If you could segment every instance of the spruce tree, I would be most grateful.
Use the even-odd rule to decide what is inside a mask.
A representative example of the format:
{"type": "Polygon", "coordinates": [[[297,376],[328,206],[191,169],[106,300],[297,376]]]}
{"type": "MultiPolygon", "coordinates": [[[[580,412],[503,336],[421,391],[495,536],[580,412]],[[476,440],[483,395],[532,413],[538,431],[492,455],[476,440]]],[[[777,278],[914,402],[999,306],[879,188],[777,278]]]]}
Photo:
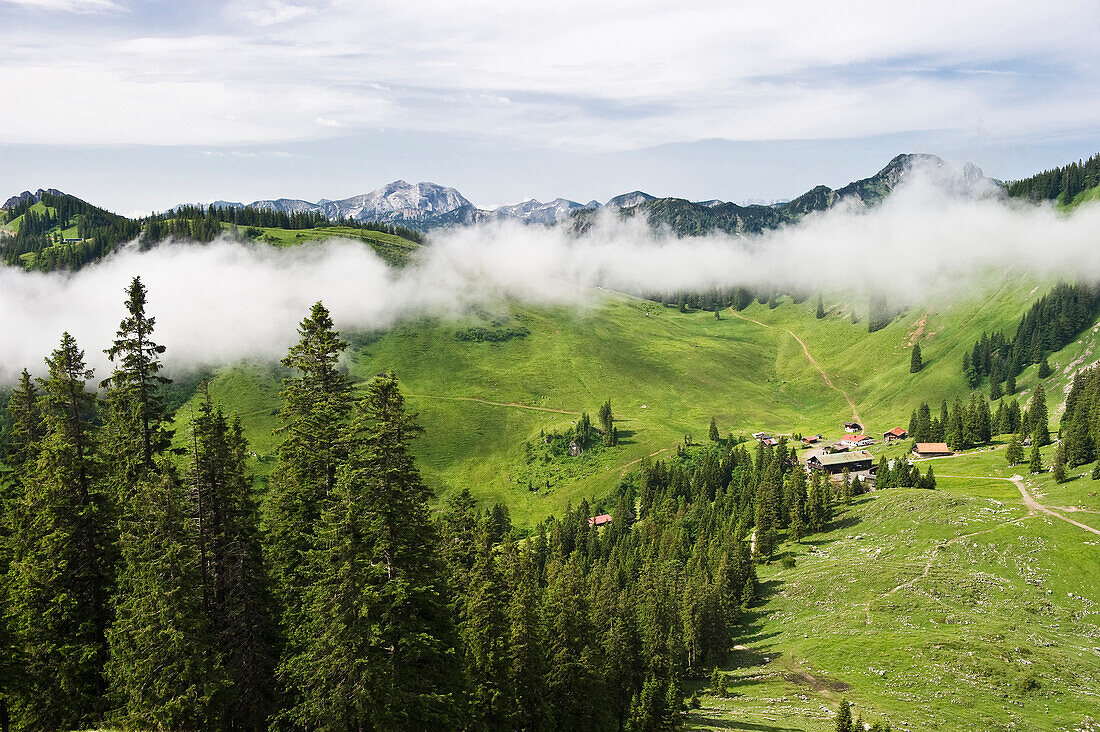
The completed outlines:
{"type": "Polygon", "coordinates": [[[1016,390],[1016,377],[1014,373],[1010,371],[1006,378],[1005,385],[1005,393],[1009,395],[1015,394],[1016,390]]]}
{"type": "Polygon", "coordinates": [[[119,575],[115,621],[109,633],[110,655],[107,672],[117,720],[128,728],[197,729],[213,721],[213,704],[228,683],[202,601],[199,559],[186,493],[170,465],[162,465],[158,475],[134,484],[127,512],[121,525],[122,568],[119,575]]]}
{"type": "Polygon", "coordinates": [[[238,418],[230,422],[206,393],[197,416],[192,416],[190,483],[192,487],[201,589],[201,594],[211,636],[219,652],[230,685],[212,710],[221,728],[261,728],[272,706],[274,695],[275,633],[268,579],[261,550],[257,507],[252,496],[252,483],[246,472],[248,450],[238,418]]]}
{"type": "MultiPolygon", "coordinates": [[[[4,460],[11,469],[10,477],[0,474],[0,608],[11,608],[13,603],[8,582],[12,559],[18,548],[15,540],[17,510],[23,500],[25,481],[36,466],[42,426],[38,392],[28,372],[25,368],[8,402],[7,412],[10,424],[4,449],[4,460]]],[[[15,616],[0,609],[0,731],[8,732],[11,717],[10,700],[16,699],[26,689],[22,648],[15,635],[15,616]]]]}
{"type": "Polygon", "coordinates": [[[298,327],[299,339],[281,363],[295,374],[284,380],[283,405],[279,415],[280,425],[276,433],[283,438],[277,449],[277,462],[272,472],[265,508],[272,576],[275,590],[284,606],[283,624],[288,628],[296,623],[301,600],[309,583],[307,556],[314,547],[314,534],[321,521],[322,511],[335,487],[337,471],[344,458],[345,448],[342,439],[345,423],[352,407],[351,382],[337,367],[340,354],[348,345],[337,333],[327,309],[318,301],[298,327]]]}
{"type": "Polygon", "coordinates": [[[460,621],[459,634],[470,687],[468,715],[474,728],[492,730],[504,730],[515,716],[513,708],[514,696],[509,685],[508,627],[506,587],[497,564],[487,516],[479,530],[478,553],[472,570],[460,621]]]}
{"type": "MultiPolygon", "coordinates": [[[[579,552],[574,552],[567,560],[555,560],[549,569],[543,607],[543,615],[547,630],[546,647],[548,662],[547,693],[557,729],[591,729],[604,713],[604,705],[592,701],[600,701],[603,691],[595,649],[596,639],[585,581],[585,570],[579,552]]],[[[643,634],[650,629],[646,625],[643,634]]]]}
{"type": "Polygon", "coordinates": [[[1052,475],[1056,483],[1060,484],[1065,482],[1067,478],[1066,473],[1066,462],[1064,446],[1064,442],[1059,442],[1056,451],[1052,469],[1052,475]]]}
{"type": "Polygon", "coordinates": [[[826,314],[823,304],[822,298],[819,293],[816,310],[816,318],[821,319],[825,318],[826,314]]]}
{"type": "Polygon", "coordinates": [[[24,698],[20,722],[27,729],[64,729],[93,726],[101,720],[105,708],[103,667],[107,659],[108,601],[112,585],[114,533],[113,506],[100,487],[92,428],[96,399],[85,387],[93,375],[73,337],[65,332],[58,347],[46,360],[48,375],[41,385],[42,436],[34,469],[26,475],[24,495],[17,509],[15,537],[19,550],[11,565],[8,590],[17,633],[22,641],[27,674],[33,693],[24,698]]]}
{"type": "Polygon", "coordinates": [[[1038,369],[1038,379],[1047,379],[1052,373],[1052,369],[1047,359],[1046,355],[1044,355],[1038,369]]]}
{"type": "Polygon", "coordinates": [[[710,441],[714,442],[718,442],[720,439],[720,434],[716,424],[716,420],[713,416],[710,422],[708,434],[710,441]]]}
{"type": "Polygon", "coordinates": [[[919,343],[913,345],[911,354],[910,373],[916,373],[920,372],[923,366],[921,349],[919,343]]]}
{"type": "Polygon", "coordinates": [[[343,439],[350,452],[338,470],[336,484],[318,532],[318,548],[309,554],[312,581],[300,621],[289,629],[291,652],[280,665],[298,699],[289,716],[303,726],[321,729],[359,727],[418,729],[451,728],[458,724],[458,686],[454,632],[447,606],[443,565],[438,556],[436,530],[427,513],[431,492],[422,482],[410,451],[410,441],[422,430],[406,412],[395,376],[372,380],[343,439]]]}
{"type": "Polygon", "coordinates": [[[156,319],[146,315],[147,292],[139,277],[135,277],[128,288],[126,306],[128,315],[120,323],[114,343],[105,353],[115,365],[113,373],[100,384],[105,388],[107,409],[104,446],[111,472],[121,500],[129,485],[153,469],[155,459],[171,445],[172,432],[167,426],[170,420],[162,388],[171,381],[160,374],[162,368],[159,358],[166,348],[151,341],[156,319]]]}
{"type": "Polygon", "coordinates": [[[1093,480],[1100,480],[1100,458],[1094,465],[1090,474],[1090,478],[1093,480]]]}
{"type": "Polygon", "coordinates": [[[547,683],[547,661],[545,629],[540,612],[541,606],[537,563],[532,551],[526,549],[509,554],[508,580],[510,592],[507,614],[509,624],[508,637],[509,661],[508,688],[514,696],[511,706],[513,717],[512,724],[515,729],[536,730],[552,730],[547,683]]]}
{"type": "Polygon", "coordinates": [[[999,400],[1003,395],[1003,391],[1001,383],[998,381],[992,381],[990,385],[990,400],[999,400]]]}
{"type": "MultiPolygon", "coordinates": [[[[17,386],[13,389],[7,408],[10,425],[4,451],[4,462],[15,472],[16,476],[24,476],[28,470],[32,470],[37,459],[38,443],[42,436],[42,419],[39,407],[39,396],[38,391],[27,369],[23,369],[17,386]]],[[[1,512],[4,504],[0,504],[1,512]]]]}
{"type": "Polygon", "coordinates": [[[1048,411],[1045,396],[1045,392],[1042,384],[1037,384],[1028,409],[1032,435],[1038,446],[1044,446],[1050,443],[1050,435],[1048,411]]]}
{"type": "Polygon", "coordinates": [[[610,400],[607,400],[600,408],[598,414],[598,419],[605,437],[610,435],[613,425],[613,415],[610,400]]]}
{"type": "Polygon", "coordinates": [[[838,711],[835,728],[839,732],[851,732],[852,728],[852,721],[850,704],[846,699],[842,699],[838,711]]]}
{"type": "Polygon", "coordinates": [[[1041,473],[1043,469],[1042,461],[1038,439],[1033,437],[1029,463],[1029,472],[1034,474],[1041,473]]]}
{"type": "Polygon", "coordinates": [[[1022,463],[1024,459],[1024,455],[1022,446],[1018,436],[1013,433],[1006,448],[1006,460],[1009,465],[1012,466],[1022,463]]]}

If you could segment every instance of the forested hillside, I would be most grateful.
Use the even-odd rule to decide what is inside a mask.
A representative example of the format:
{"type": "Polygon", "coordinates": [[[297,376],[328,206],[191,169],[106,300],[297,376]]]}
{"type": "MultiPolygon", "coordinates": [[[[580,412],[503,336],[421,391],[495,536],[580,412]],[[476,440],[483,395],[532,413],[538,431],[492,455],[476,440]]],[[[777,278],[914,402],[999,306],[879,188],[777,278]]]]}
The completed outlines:
{"type": "Polygon", "coordinates": [[[356,239],[368,244],[391,265],[402,266],[407,262],[409,254],[425,241],[420,233],[398,225],[345,220],[331,221],[318,214],[291,214],[247,207],[185,206],[165,214],[159,214],[140,219],[131,219],[114,214],[53,189],[25,197],[13,197],[0,212],[0,255],[4,264],[39,271],[75,270],[99,260],[129,241],[147,247],[169,239],[177,241],[209,242],[220,236],[281,246],[333,238],[356,239]]]}
{"type": "Polygon", "coordinates": [[[0,254],[5,265],[13,265],[48,271],[59,269],[74,270],[101,258],[121,244],[135,239],[141,232],[140,223],[109,212],[69,195],[43,192],[39,201],[29,200],[20,201],[6,211],[2,222],[5,235],[0,235],[0,254]]]}
{"type": "MultiPolygon", "coordinates": [[[[358,390],[336,367],[345,343],[320,302],[300,324],[300,342],[286,356],[276,462],[266,491],[253,492],[241,424],[203,393],[186,426],[185,450],[174,451],[154,318],[145,312],[146,291],[136,277],[127,293],[127,314],[108,353],[114,365],[98,397],[81,348],[67,333],[46,360],[49,373],[37,380],[25,373],[10,400],[0,524],[0,632],[5,653],[0,675],[0,713],[19,729],[65,729],[111,724],[142,728],[289,728],[654,729],[680,726],[687,683],[726,661],[741,614],[758,596],[752,552],[766,560],[775,549],[775,532],[789,525],[800,536],[827,527],[832,518],[833,489],[816,479],[809,485],[786,443],[750,454],[743,445],[722,440],[643,467],[620,483],[611,520],[601,529],[587,500],[538,525],[528,539],[517,542],[505,504],[481,511],[468,492],[454,493],[436,519],[409,447],[423,429],[407,411],[395,376],[379,376],[358,390]]],[[[600,414],[607,435],[615,418],[609,409],[600,414]]]]}
{"type": "Polygon", "coordinates": [[[1010,196],[1037,201],[1052,200],[1064,205],[1071,205],[1093,197],[1091,193],[1100,185],[1100,153],[1082,161],[1074,162],[1067,165],[1051,169],[1007,184],[1007,190],[1010,196]]]}

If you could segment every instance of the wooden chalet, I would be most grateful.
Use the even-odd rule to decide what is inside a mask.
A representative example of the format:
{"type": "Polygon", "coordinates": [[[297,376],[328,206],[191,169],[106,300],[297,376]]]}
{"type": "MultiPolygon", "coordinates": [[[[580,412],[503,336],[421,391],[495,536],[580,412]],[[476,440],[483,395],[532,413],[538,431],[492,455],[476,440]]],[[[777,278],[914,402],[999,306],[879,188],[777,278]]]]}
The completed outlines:
{"type": "Polygon", "coordinates": [[[590,526],[598,527],[606,524],[612,522],[612,516],[609,514],[602,514],[589,518],[588,521],[590,526]]]}
{"type": "Polygon", "coordinates": [[[916,443],[913,448],[913,453],[919,457],[925,457],[946,456],[954,454],[949,448],[946,443],[916,443]]]}
{"type": "Polygon", "coordinates": [[[850,433],[858,433],[862,432],[863,428],[858,422],[845,422],[843,426],[845,432],[850,433]]]}
{"type": "Polygon", "coordinates": [[[900,427],[896,427],[882,434],[884,442],[891,442],[895,440],[905,440],[908,436],[907,430],[900,427]]]}

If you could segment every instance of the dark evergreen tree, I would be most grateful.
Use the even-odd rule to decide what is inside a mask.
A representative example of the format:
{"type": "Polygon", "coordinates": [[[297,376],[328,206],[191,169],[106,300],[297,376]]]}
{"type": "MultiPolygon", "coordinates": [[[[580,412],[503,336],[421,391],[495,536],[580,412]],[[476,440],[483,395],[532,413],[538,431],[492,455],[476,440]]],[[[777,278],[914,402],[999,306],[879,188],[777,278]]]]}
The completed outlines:
{"type": "Polygon", "coordinates": [[[839,732],[852,732],[852,721],[850,704],[846,699],[842,699],[838,711],[835,728],[839,732]]]}
{"type": "Polygon", "coordinates": [[[314,534],[321,521],[322,510],[335,487],[337,470],[343,461],[346,449],[342,440],[345,423],[352,407],[351,382],[336,368],[341,354],[348,344],[337,333],[327,310],[319,301],[299,326],[300,341],[290,349],[282,363],[296,374],[284,381],[284,405],[279,415],[281,424],[277,432],[283,438],[277,450],[278,460],[272,472],[265,508],[272,576],[275,590],[284,607],[283,623],[288,629],[297,623],[300,602],[311,580],[306,573],[311,564],[306,558],[314,546],[314,534]]]}
{"type": "MultiPolygon", "coordinates": [[[[42,417],[38,404],[39,394],[28,371],[23,369],[17,386],[13,389],[7,408],[10,423],[4,453],[4,462],[15,472],[16,476],[24,476],[34,468],[37,458],[38,444],[43,432],[42,417]]],[[[13,497],[5,501],[8,505],[15,505],[13,497]]],[[[0,503],[1,512],[5,503],[0,503]]]]}
{"type": "Polygon", "coordinates": [[[281,665],[282,673],[296,691],[297,703],[289,715],[301,725],[318,729],[419,729],[450,728],[458,725],[459,690],[454,632],[447,606],[443,566],[438,556],[436,532],[426,509],[431,496],[414,465],[408,443],[422,430],[405,411],[395,376],[372,380],[347,432],[348,457],[339,469],[335,488],[320,525],[318,548],[310,553],[312,584],[308,587],[305,610],[298,624],[290,628],[290,652],[281,665]]]}
{"type": "Polygon", "coordinates": [[[709,426],[708,436],[711,442],[718,442],[720,439],[720,434],[717,427],[716,420],[713,416],[709,426]]]}
{"type": "Polygon", "coordinates": [[[489,730],[507,730],[516,713],[514,706],[515,696],[510,686],[509,669],[507,589],[494,555],[495,539],[487,516],[480,526],[477,554],[470,576],[461,613],[459,631],[470,691],[468,716],[474,728],[489,730]]]}
{"type": "Polygon", "coordinates": [[[41,382],[42,436],[34,469],[26,474],[24,495],[16,511],[14,540],[20,549],[9,571],[9,594],[17,633],[22,643],[31,694],[25,696],[17,717],[25,729],[67,729],[97,725],[104,712],[105,679],[103,671],[107,656],[108,598],[112,587],[113,506],[100,489],[91,422],[97,400],[85,387],[93,375],[73,337],[64,333],[59,347],[46,360],[49,376],[41,382]]]}
{"type": "Polygon", "coordinates": [[[609,435],[611,432],[613,424],[613,415],[609,399],[600,407],[598,414],[598,418],[601,428],[605,435],[609,435]]]}
{"type": "Polygon", "coordinates": [[[510,596],[507,611],[509,625],[508,636],[509,662],[507,689],[514,695],[509,706],[513,713],[512,723],[515,728],[535,731],[552,729],[552,715],[549,705],[549,692],[547,686],[548,661],[544,628],[541,620],[539,574],[535,552],[525,551],[508,553],[508,577],[510,596]]]}
{"type": "Polygon", "coordinates": [[[223,729],[261,729],[274,703],[275,630],[269,581],[264,566],[258,523],[258,513],[246,467],[248,450],[239,420],[230,421],[211,401],[208,392],[192,420],[190,479],[199,559],[198,572],[207,626],[229,684],[224,693],[215,698],[210,717],[223,729]]]}
{"type": "Polygon", "coordinates": [[[816,310],[816,318],[821,319],[825,318],[826,314],[823,304],[822,298],[819,293],[816,310]]]}
{"type": "Polygon", "coordinates": [[[1032,447],[1029,462],[1029,472],[1034,474],[1041,473],[1043,470],[1042,460],[1040,450],[1039,441],[1033,435],[1032,442],[1032,447]]]}
{"type": "Polygon", "coordinates": [[[916,373],[920,372],[923,366],[921,349],[919,343],[913,345],[911,354],[910,373],[916,373]]]}
{"type": "Polygon", "coordinates": [[[1012,466],[1022,463],[1024,458],[1023,448],[1017,435],[1012,434],[1006,449],[1006,461],[1012,466]]]}
{"type": "Polygon", "coordinates": [[[170,465],[161,465],[157,475],[135,483],[121,527],[122,564],[118,584],[117,616],[109,633],[110,657],[106,672],[110,683],[110,695],[118,721],[128,728],[197,729],[208,725],[215,718],[213,704],[228,684],[203,603],[199,559],[186,493],[170,465]]]}
{"type": "Polygon", "coordinates": [[[1064,443],[1060,442],[1057,447],[1054,460],[1052,466],[1052,475],[1056,483],[1060,484],[1066,482],[1066,461],[1064,447],[1064,443]]]}
{"type": "Polygon", "coordinates": [[[154,459],[170,447],[172,432],[168,427],[169,417],[162,388],[171,381],[160,374],[162,368],[159,358],[166,349],[151,340],[156,320],[146,315],[147,292],[139,277],[135,277],[128,288],[126,306],[128,314],[120,324],[114,344],[104,352],[115,365],[112,375],[100,384],[106,389],[107,417],[105,427],[104,451],[108,457],[107,463],[120,500],[124,500],[127,489],[154,467],[154,459]]]}
{"type": "Polygon", "coordinates": [[[1028,408],[1029,418],[1033,439],[1037,441],[1037,446],[1046,446],[1050,441],[1049,420],[1045,394],[1042,384],[1037,384],[1028,408]]]}

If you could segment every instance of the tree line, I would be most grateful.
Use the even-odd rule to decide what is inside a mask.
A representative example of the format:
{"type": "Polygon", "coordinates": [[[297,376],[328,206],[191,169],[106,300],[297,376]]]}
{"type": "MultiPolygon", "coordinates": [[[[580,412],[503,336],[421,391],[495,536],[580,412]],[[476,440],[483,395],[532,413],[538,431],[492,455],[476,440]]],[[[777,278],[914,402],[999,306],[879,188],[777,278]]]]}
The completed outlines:
{"type": "Polygon", "coordinates": [[[1067,205],[1080,193],[1100,185],[1100,153],[1082,161],[1073,162],[1067,165],[1047,170],[1029,177],[1008,183],[1006,188],[1010,196],[1029,199],[1035,201],[1054,200],[1067,205]]]}
{"type": "Polygon", "coordinates": [[[1049,412],[1042,384],[1038,384],[1025,409],[1021,410],[1018,399],[999,401],[995,414],[982,393],[972,392],[967,402],[957,395],[950,409],[947,400],[942,401],[937,415],[933,414],[928,404],[923,402],[913,411],[909,422],[908,435],[915,443],[944,442],[953,450],[963,450],[991,443],[992,436],[1004,434],[1019,434],[1022,438],[1035,435],[1040,446],[1050,443],[1049,412]]]}
{"type": "Polygon", "coordinates": [[[250,206],[184,205],[167,212],[146,218],[144,222],[148,241],[155,241],[171,236],[182,238],[196,238],[201,241],[211,241],[202,237],[213,231],[215,237],[223,231],[222,222],[241,229],[276,228],[290,230],[300,230],[336,226],[372,231],[394,235],[420,244],[424,243],[424,233],[399,225],[376,221],[361,221],[344,217],[330,219],[320,212],[312,211],[286,212],[268,208],[250,206]],[[181,234],[185,226],[190,228],[192,235],[181,234]]]}
{"type": "MultiPolygon", "coordinates": [[[[454,494],[436,518],[409,446],[422,429],[406,408],[395,376],[385,374],[358,391],[338,364],[346,345],[320,302],[300,324],[298,341],[287,354],[276,463],[265,491],[254,491],[241,424],[200,390],[174,435],[161,359],[142,283],[136,277],[127,290],[127,313],[107,354],[113,370],[98,386],[75,339],[64,333],[39,380],[24,371],[9,400],[0,514],[0,715],[3,729],[56,730],[109,725],[146,729],[280,729],[659,730],[681,726],[686,682],[704,678],[723,662],[759,592],[754,561],[771,559],[782,531],[794,540],[828,525],[845,490],[817,475],[810,481],[785,443],[750,454],[744,445],[720,441],[628,476],[615,494],[612,523],[596,528],[586,501],[521,537],[503,505],[480,511],[467,490],[454,494]]],[[[609,403],[597,415],[602,426],[614,428],[609,403]]]]}
{"type": "Polygon", "coordinates": [[[1051,291],[1035,302],[1021,319],[1014,336],[1010,339],[1002,332],[984,334],[963,357],[962,368],[970,388],[976,388],[984,377],[989,377],[992,398],[1015,393],[1015,378],[1030,364],[1040,364],[1039,378],[1046,378],[1052,372],[1046,360],[1047,354],[1060,349],[1074,340],[1080,332],[1092,324],[1100,304],[1100,298],[1095,288],[1082,284],[1057,283],[1051,291]]]}

